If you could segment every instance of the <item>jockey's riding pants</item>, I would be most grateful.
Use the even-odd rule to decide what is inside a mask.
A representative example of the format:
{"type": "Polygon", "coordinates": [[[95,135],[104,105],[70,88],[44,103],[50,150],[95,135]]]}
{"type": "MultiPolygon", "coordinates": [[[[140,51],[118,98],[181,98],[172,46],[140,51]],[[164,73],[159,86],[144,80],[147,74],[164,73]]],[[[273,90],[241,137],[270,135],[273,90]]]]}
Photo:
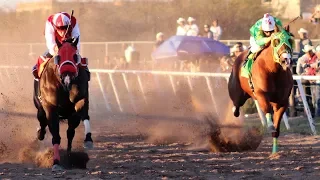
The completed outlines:
{"type": "Polygon", "coordinates": [[[250,38],[250,47],[251,45],[250,51],[253,53],[259,52],[258,51],[262,48],[258,45],[257,44],[252,36],[250,38]]]}

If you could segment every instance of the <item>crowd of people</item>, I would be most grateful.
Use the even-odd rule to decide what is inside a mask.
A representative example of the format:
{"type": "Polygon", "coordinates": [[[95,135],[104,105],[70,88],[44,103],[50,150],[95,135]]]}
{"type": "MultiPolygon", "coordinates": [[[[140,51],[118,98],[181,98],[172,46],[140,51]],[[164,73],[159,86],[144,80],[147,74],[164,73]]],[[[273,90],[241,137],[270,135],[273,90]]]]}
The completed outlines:
{"type": "Polygon", "coordinates": [[[203,30],[201,31],[196,23],[196,19],[192,17],[188,17],[187,22],[186,21],[184,18],[180,17],[177,21],[178,26],[177,28],[176,35],[185,36],[197,36],[211,38],[218,41],[220,40],[222,34],[222,30],[218,23],[218,20],[216,19],[213,20],[211,26],[207,24],[206,23],[203,27],[203,30]]]}
{"type": "MultiPolygon", "coordinates": [[[[296,68],[293,68],[293,73],[299,75],[303,75],[316,76],[320,75],[320,44],[313,45],[312,41],[308,38],[308,32],[306,29],[300,28],[298,32],[300,37],[298,44],[298,59],[296,62],[296,68]]],[[[302,82],[305,88],[305,93],[307,94],[306,98],[310,107],[311,113],[314,116],[320,116],[320,91],[319,84],[320,86],[320,81],[303,80],[302,82]]],[[[294,87],[294,93],[298,98],[300,102],[302,101],[298,91],[294,87]]]]}

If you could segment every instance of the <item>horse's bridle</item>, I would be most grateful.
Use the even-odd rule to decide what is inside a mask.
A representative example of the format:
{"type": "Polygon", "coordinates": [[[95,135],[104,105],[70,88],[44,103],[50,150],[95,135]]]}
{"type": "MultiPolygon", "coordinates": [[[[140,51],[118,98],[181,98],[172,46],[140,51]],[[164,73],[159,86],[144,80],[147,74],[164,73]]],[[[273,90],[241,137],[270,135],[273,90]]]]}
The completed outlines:
{"type": "Polygon", "coordinates": [[[282,64],[280,55],[282,58],[286,58],[291,59],[292,57],[292,48],[293,48],[289,41],[291,39],[292,39],[290,35],[284,30],[282,30],[282,31],[275,34],[274,34],[272,39],[271,40],[271,44],[273,52],[273,58],[275,62],[280,64],[281,66],[282,64]],[[277,45],[274,44],[276,38],[277,39],[281,42],[277,45]],[[287,47],[283,50],[279,52],[279,51],[282,46],[283,46],[287,47]]]}
{"type": "Polygon", "coordinates": [[[77,71],[75,77],[79,76],[78,75],[78,73],[79,69],[78,66],[81,62],[81,57],[77,52],[73,57],[76,62],[74,64],[74,62],[70,60],[66,60],[60,64],[60,55],[58,55],[54,56],[54,64],[56,64],[58,68],[58,72],[61,77],[61,69],[64,65],[69,64],[71,64],[77,71]]]}

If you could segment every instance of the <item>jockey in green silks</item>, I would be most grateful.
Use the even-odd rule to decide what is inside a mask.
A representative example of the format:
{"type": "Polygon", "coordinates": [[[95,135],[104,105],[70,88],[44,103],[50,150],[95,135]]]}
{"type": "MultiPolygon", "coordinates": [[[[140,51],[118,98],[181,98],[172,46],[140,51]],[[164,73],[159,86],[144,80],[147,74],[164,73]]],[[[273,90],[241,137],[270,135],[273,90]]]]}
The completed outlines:
{"type": "MultiPolygon", "coordinates": [[[[263,18],[259,19],[250,29],[250,36],[251,34],[250,41],[250,50],[249,50],[247,59],[245,64],[246,68],[249,72],[249,74],[251,73],[252,63],[253,65],[255,54],[261,50],[271,41],[272,35],[274,32],[277,26],[278,29],[283,29],[282,22],[278,19],[274,17],[267,13],[265,14],[264,14],[263,18]]],[[[266,113],[266,117],[268,129],[271,132],[276,132],[276,130],[273,125],[271,113],[266,113]]],[[[273,152],[277,152],[278,147],[277,144],[277,138],[274,138],[274,141],[273,152]]]]}
{"type": "Polygon", "coordinates": [[[274,17],[267,13],[265,13],[263,18],[259,19],[250,29],[250,45],[251,47],[248,54],[248,57],[247,61],[252,60],[251,64],[252,62],[253,64],[253,60],[255,53],[256,53],[262,49],[271,39],[271,36],[273,33],[276,25],[280,28],[284,28],[282,26],[282,22],[278,19],[274,17]]]}

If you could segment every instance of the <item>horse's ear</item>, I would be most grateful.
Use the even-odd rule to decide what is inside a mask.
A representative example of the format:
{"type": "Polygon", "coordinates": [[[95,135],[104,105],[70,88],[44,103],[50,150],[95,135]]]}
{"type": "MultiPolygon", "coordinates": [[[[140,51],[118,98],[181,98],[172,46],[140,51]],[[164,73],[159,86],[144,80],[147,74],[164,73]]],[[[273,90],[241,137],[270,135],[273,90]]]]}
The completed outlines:
{"type": "Polygon", "coordinates": [[[286,30],[289,34],[290,32],[290,26],[288,25],[283,28],[286,30]]]}
{"type": "Polygon", "coordinates": [[[79,40],[79,35],[76,39],[75,37],[72,43],[73,46],[76,47],[77,47],[79,40]]]}

